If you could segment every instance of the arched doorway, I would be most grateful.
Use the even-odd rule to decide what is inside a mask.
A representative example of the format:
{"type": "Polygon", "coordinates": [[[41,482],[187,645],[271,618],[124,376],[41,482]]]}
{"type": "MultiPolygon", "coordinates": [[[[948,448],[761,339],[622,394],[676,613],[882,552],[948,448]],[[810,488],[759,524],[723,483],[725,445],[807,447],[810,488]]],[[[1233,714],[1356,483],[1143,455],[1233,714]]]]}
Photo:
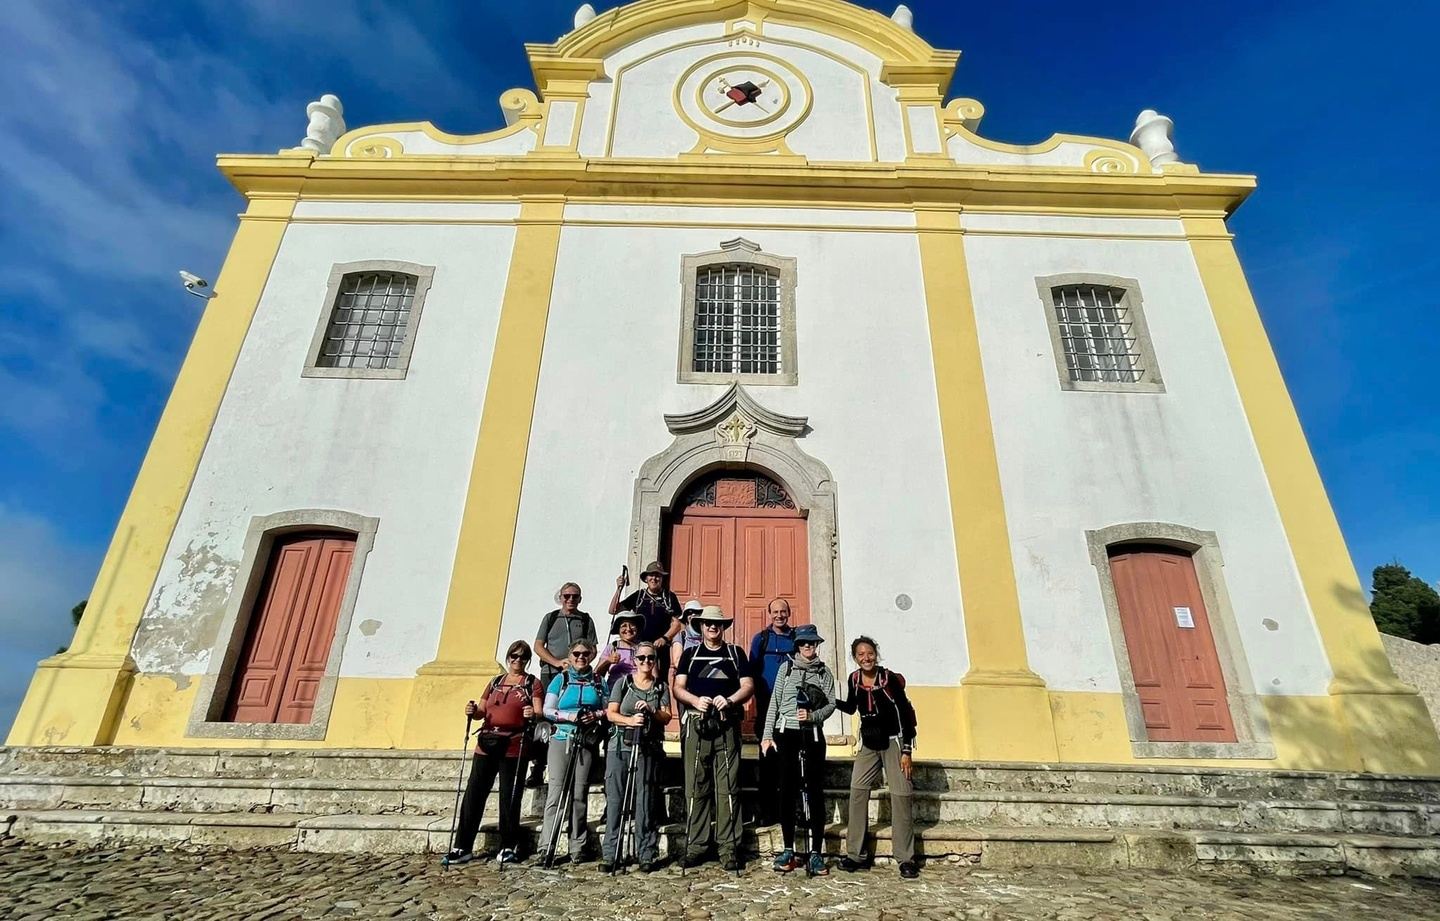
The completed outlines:
{"type": "Polygon", "coordinates": [[[668,516],[664,554],[670,561],[672,590],[682,599],[696,598],[705,604],[718,604],[735,618],[730,640],[748,650],[751,638],[768,625],[768,602],[777,597],[790,601],[795,623],[809,622],[808,534],[805,517],[780,483],[756,469],[726,470],[706,474],[689,484],[668,516]]]}

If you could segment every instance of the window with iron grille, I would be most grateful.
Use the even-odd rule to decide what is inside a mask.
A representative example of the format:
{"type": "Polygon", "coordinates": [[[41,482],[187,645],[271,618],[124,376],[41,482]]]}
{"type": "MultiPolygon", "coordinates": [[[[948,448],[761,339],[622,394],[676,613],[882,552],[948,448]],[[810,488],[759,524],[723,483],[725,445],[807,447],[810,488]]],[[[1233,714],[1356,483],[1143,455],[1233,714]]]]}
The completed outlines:
{"type": "Polygon", "coordinates": [[[326,301],[327,311],[315,336],[304,376],[343,377],[403,378],[408,368],[421,307],[433,274],[433,268],[389,261],[340,264],[332,270],[326,301]]]}
{"type": "Polygon", "coordinates": [[[795,259],[760,252],[759,246],[739,238],[722,244],[720,251],[683,257],[684,291],[679,376],[680,383],[721,383],[733,381],[758,384],[792,384],[797,383],[794,315],[795,259]]]}
{"type": "Polygon", "coordinates": [[[1041,296],[1045,300],[1061,387],[1074,390],[1164,391],[1156,365],[1136,281],[1105,276],[1066,275],[1038,280],[1041,296]]]}
{"type": "Polygon", "coordinates": [[[692,370],[699,372],[773,374],[783,371],[778,274],[761,267],[742,265],[720,265],[701,269],[696,276],[694,348],[692,370]]]}

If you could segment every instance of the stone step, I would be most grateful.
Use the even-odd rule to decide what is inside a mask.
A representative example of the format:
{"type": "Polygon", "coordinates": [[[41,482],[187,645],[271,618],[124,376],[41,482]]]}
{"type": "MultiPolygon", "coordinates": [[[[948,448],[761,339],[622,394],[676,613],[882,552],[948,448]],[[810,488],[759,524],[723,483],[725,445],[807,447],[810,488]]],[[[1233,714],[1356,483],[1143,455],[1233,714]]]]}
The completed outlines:
{"type": "MultiPolygon", "coordinates": [[[[1282,872],[1309,872],[1440,877],[1440,841],[1431,838],[1338,834],[1302,834],[1207,831],[1162,831],[1134,828],[1019,828],[941,823],[919,827],[917,847],[925,859],[956,859],[985,868],[1044,866],[1183,870],[1197,868],[1241,867],[1282,872]]],[[[261,847],[284,847],[316,852],[399,853],[443,851],[448,840],[449,819],[402,815],[327,815],[159,812],[132,810],[21,810],[0,816],[0,834],[40,843],[106,844],[144,842],[186,847],[222,847],[239,850],[261,847]]],[[[751,855],[766,859],[780,846],[778,828],[747,829],[745,840],[751,855]]],[[[662,834],[662,851],[677,854],[683,845],[683,830],[672,824],[662,834]]],[[[882,859],[890,853],[890,829],[873,828],[871,850],[882,859]]],[[[827,828],[827,851],[838,856],[844,829],[840,825],[827,828]]],[[[481,846],[495,847],[493,825],[482,828],[481,846]]],[[[539,831],[533,820],[524,826],[532,850],[539,831]]]]}
{"type": "MultiPolygon", "coordinates": [[[[918,791],[915,796],[916,821],[1009,827],[1040,826],[1172,828],[1301,832],[1310,831],[1417,836],[1440,835],[1440,804],[1305,801],[1251,802],[1237,799],[1080,793],[972,791],[948,792],[918,791]]],[[[432,781],[348,781],[340,779],[154,778],[142,781],[121,777],[0,775],[0,806],[25,810],[96,809],[302,814],[449,815],[456,800],[452,784],[432,781]]],[[[846,816],[849,788],[826,790],[825,809],[832,821],[846,816]]],[[[868,812],[871,822],[889,822],[888,790],[872,792],[868,812]]],[[[526,789],[522,801],[522,816],[537,817],[542,813],[544,790],[526,789]]],[[[591,784],[588,805],[591,815],[602,815],[606,803],[601,785],[591,784]]],[[[672,816],[684,812],[681,787],[666,787],[667,808],[672,816]]],[[[486,814],[497,815],[498,796],[491,795],[486,814]]],[[[753,804],[756,792],[752,787],[741,794],[746,804],[753,804]]]]}
{"type": "MultiPolygon", "coordinates": [[[[916,790],[939,792],[1041,792],[1200,797],[1248,800],[1408,803],[1440,803],[1440,778],[1430,777],[1148,765],[1021,764],[944,761],[916,761],[916,790]]],[[[454,782],[459,752],[321,749],[124,748],[0,747],[0,775],[103,776],[141,779],[201,777],[266,780],[331,778],[355,783],[401,781],[454,782]]],[[[826,786],[839,789],[848,786],[851,759],[834,747],[826,765],[826,786]]],[[[741,776],[753,779],[753,746],[748,748],[741,776]]],[[[671,758],[666,779],[678,782],[678,759],[671,758]]]]}

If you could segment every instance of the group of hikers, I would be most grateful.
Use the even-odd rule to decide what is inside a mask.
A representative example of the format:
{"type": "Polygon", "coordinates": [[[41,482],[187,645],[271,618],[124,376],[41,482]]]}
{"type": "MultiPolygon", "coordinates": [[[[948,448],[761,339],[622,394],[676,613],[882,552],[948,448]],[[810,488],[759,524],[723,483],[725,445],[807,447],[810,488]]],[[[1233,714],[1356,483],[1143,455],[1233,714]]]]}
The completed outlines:
{"type": "Polygon", "coordinates": [[[539,787],[549,775],[538,855],[547,866],[555,862],[562,826],[568,826],[568,858],[575,863],[596,859],[587,822],[589,777],[595,760],[605,746],[605,809],[598,869],[612,873],[633,858],[645,873],[659,869],[664,729],[678,713],[686,811],[683,868],[695,867],[717,855],[725,870],[741,870],[740,762],[745,704],[755,698],[755,731],[760,740],[758,825],[780,824],[783,848],[772,861],[775,871],[827,875],[830,867],[823,854],[825,739],[823,725],[834,711],[860,715],[860,733],[850,781],[846,853],[837,865],[847,872],[865,869],[872,863],[865,847],[870,793],[883,779],[890,790],[893,856],[903,879],[919,876],[914,853],[911,773],[916,721],[903,676],[880,666],[875,640],[860,636],[849,645],[856,667],[839,695],[835,677],[818,654],[824,639],[814,625],[790,626],[790,603],[778,598],[768,604],[769,625],[754,637],[747,652],[724,637],[734,619],[718,606],[680,601],[664,584],[669,573],[655,561],[640,574],[644,586],[622,598],[628,578],[622,573],[609,604],[612,635],[598,651],[594,620],[580,609],[581,588],[568,581],[554,595],[558,606],[543,617],[533,648],[519,639],[506,650],[506,670],[466,707],[468,745],[471,720],[480,719],[473,762],[445,864],[469,863],[488,796],[499,780],[500,865],[521,861],[520,804],[524,786],[539,787]],[[540,678],[528,672],[533,655],[540,659],[540,678]]]}

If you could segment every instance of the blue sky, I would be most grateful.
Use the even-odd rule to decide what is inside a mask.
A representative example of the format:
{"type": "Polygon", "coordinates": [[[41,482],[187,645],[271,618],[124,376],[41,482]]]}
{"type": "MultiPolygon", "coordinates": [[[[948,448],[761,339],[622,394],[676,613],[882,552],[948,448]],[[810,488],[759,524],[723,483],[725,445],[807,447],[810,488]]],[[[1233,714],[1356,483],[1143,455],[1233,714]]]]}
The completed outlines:
{"type": "MultiPolygon", "coordinates": [[[[200,302],[184,294],[174,275],[181,266],[214,279],[243,203],[213,168],[216,152],[272,152],[303,137],[305,103],[328,91],[341,96],[350,125],[426,118],[453,133],[489,130],[503,123],[496,100],[510,86],[531,86],[522,42],[550,40],[568,29],[575,3],[554,0],[312,4],[258,0],[94,4],[64,0],[22,0],[7,5],[0,106],[0,267],[7,280],[0,295],[0,639],[0,728],[8,725],[36,660],[68,641],[70,605],[85,597],[197,320],[200,302]]],[[[1440,430],[1433,372],[1440,355],[1439,249],[1428,233],[1440,200],[1433,174],[1440,131],[1433,95],[1432,39],[1440,32],[1440,4],[1216,1],[1207,5],[1031,3],[981,4],[911,0],[917,31],[935,45],[964,51],[951,94],[977,97],[987,106],[982,135],[1027,144],[1059,131],[1124,138],[1140,108],[1154,107],[1174,118],[1181,156],[1208,170],[1258,173],[1261,187],[1231,222],[1242,258],[1363,582],[1375,564],[1398,559],[1432,582],[1440,578],[1440,430]]]]}

